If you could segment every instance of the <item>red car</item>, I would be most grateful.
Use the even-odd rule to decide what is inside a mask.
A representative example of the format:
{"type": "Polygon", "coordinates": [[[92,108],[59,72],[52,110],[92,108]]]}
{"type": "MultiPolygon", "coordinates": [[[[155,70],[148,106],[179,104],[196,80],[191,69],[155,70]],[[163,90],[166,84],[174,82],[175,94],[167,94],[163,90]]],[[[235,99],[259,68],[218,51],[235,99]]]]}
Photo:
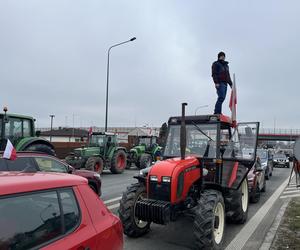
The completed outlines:
{"type": "Polygon", "coordinates": [[[99,174],[95,172],[86,170],[76,170],[71,166],[61,161],[57,158],[53,156],[47,154],[35,152],[27,152],[17,152],[17,160],[11,161],[6,159],[0,158],[0,171],[16,171],[37,172],[35,171],[53,172],[66,173],[78,175],[87,178],[89,186],[100,196],[101,194],[101,178],[99,174]]]}
{"type": "Polygon", "coordinates": [[[32,249],[57,250],[57,249],[86,250],[119,250],[123,249],[123,230],[119,218],[112,214],[106,207],[97,195],[91,190],[86,179],[79,176],[59,173],[49,173],[41,172],[33,173],[13,172],[0,172],[0,250],[13,249],[17,250],[32,249]]]}

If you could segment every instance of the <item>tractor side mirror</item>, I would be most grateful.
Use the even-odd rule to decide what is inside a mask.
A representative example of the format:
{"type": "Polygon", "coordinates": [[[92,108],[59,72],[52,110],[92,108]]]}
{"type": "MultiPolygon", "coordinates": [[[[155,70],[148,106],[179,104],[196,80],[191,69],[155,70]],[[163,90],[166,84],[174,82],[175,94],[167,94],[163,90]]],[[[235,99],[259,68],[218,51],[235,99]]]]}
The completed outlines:
{"type": "Polygon", "coordinates": [[[37,137],[40,137],[41,133],[40,129],[39,131],[38,129],[35,134],[36,134],[37,137]]]}

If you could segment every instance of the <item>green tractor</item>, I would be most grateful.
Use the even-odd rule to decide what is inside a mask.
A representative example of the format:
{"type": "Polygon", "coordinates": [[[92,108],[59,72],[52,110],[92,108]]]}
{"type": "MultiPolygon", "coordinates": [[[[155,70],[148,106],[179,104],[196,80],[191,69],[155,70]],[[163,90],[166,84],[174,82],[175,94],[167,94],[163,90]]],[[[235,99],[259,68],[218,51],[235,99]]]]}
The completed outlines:
{"type": "Polygon", "coordinates": [[[29,116],[10,114],[7,113],[7,108],[2,109],[5,112],[0,114],[0,150],[4,150],[6,146],[7,140],[8,138],[14,146],[17,151],[37,151],[49,154],[50,155],[55,155],[54,146],[48,141],[39,137],[40,131],[35,131],[34,123],[35,119],[29,116]]]}
{"type": "Polygon", "coordinates": [[[66,157],[66,162],[77,169],[84,168],[88,170],[94,171],[101,174],[104,169],[108,169],[114,174],[119,174],[123,172],[126,167],[127,159],[127,155],[125,147],[119,147],[117,141],[117,135],[110,133],[98,133],[94,132],[89,138],[87,146],[80,148],[75,149],[71,154],[66,157]]]}
{"type": "Polygon", "coordinates": [[[143,169],[149,167],[152,163],[152,162],[157,160],[161,157],[162,147],[159,146],[157,142],[157,137],[155,136],[140,136],[138,139],[138,145],[132,148],[129,153],[129,157],[128,161],[127,168],[130,168],[133,163],[140,169],[143,169]]]}

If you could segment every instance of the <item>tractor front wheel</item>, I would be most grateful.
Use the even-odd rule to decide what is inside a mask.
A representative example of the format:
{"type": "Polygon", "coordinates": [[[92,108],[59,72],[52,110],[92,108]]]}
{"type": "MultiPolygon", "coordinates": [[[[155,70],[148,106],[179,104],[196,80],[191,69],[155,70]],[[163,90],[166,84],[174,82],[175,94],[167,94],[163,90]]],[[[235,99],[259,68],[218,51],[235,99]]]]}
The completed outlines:
{"type": "Polygon", "coordinates": [[[243,224],[246,222],[248,215],[249,195],[247,178],[245,178],[243,182],[241,184],[239,189],[237,190],[230,190],[225,196],[226,214],[228,222],[238,224],[243,224]]]}
{"type": "Polygon", "coordinates": [[[216,190],[205,190],[201,195],[198,205],[195,209],[194,227],[195,247],[197,249],[222,249],[223,239],[224,241],[225,221],[225,207],[223,198],[222,193],[216,190]]]}
{"type": "Polygon", "coordinates": [[[34,144],[29,146],[24,150],[27,151],[35,151],[40,152],[53,156],[55,156],[55,152],[50,146],[43,144],[34,144]]]}
{"type": "Polygon", "coordinates": [[[150,167],[152,162],[152,156],[149,154],[144,153],[144,154],[141,155],[140,160],[139,169],[142,169],[150,167]]]}
{"type": "Polygon", "coordinates": [[[103,162],[102,158],[100,157],[89,157],[87,161],[86,160],[85,169],[96,172],[100,174],[102,174],[103,170],[104,163],[103,162]]]}
{"type": "Polygon", "coordinates": [[[119,174],[123,173],[123,172],[127,165],[127,158],[126,154],[124,150],[117,150],[114,154],[111,160],[111,166],[110,171],[114,174],[119,174]]]}
{"type": "Polygon", "coordinates": [[[120,206],[118,211],[120,219],[123,225],[124,234],[130,237],[137,237],[141,236],[145,234],[149,231],[151,222],[147,222],[139,220],[135,215],[136,202],[141,199],[146,197],[146,186],[141,183],[135,183],[128,187],[126,192],[124,192],[121,200],[120,201],[120,206]]]}

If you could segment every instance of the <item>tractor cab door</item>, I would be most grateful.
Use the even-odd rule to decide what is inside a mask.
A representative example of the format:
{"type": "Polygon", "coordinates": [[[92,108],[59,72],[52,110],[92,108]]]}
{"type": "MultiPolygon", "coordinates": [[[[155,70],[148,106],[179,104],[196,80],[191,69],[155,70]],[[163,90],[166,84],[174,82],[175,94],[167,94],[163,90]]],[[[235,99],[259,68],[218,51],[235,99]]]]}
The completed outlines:
{"type": "Polygon", "coordinates": [[[247,175],[251,168],[255,166],[256,160],[256,153],[258,137],[259,126],[259,122],[251,122],[249,123],[239,123],[233,132],[231,138],[226,145],[223,145],[223,149],[221,152],[222,164],[221,179],[221,183],[223,187],[237,189],[245,178],[247,178],[247,175]]]}

